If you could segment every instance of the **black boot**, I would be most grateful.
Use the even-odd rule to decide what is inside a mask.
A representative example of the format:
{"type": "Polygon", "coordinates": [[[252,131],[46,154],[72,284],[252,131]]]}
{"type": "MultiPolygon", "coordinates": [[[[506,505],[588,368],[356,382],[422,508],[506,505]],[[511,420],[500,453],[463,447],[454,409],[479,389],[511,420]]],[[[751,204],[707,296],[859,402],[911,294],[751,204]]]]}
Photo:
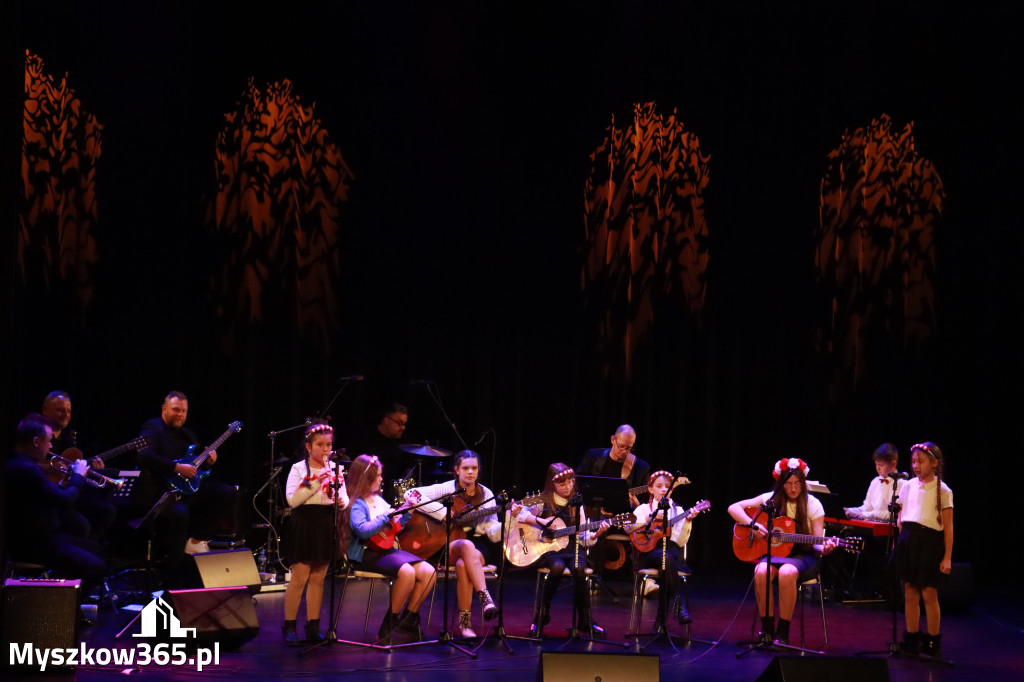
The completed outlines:
{"type": "Polygon", "coordinates": [[[393,612],[388,608],[378,632],[378,641],[385,641],[386,643],[390,643],[391,634],[398,624],[399,615],[393,612]]]}
{"type": "Polygon", "coordinates": [[[301,642],[296,631],[296,620],[285,620],[282,629],[284,642],[290,646],[298,646],[301,642]]]}
{"type": "Polygon", "coordinates": [[[543,630],[543,626],[548,624],[551,620],[550,613],[550,607],[549,603],[541,603],[539,610],[534,612],[532,622],[528,632],[529,637],[540,637],[543,630]]]}
{"type": "Polygon", "coordinates": [[[790,625],[790,621],[780,617],[776,631],[775,640],[781,644],[789,644],[790,625]]]}
{"type": "Polygon", "coordinates": [[[319,619],[313,619],[308,621],[307,622],[305,628],[306,640],[314,644],[322,642],[325,640],[325,636],[320,632],[319,623],[319,619]]]}
{"type": "Polygon", "coordinates": [[[396,629],[404,633],[411,635],[413,641],[420,641],[422,637],[420,613],[406,610],[400,618],[396,629]]]}
{"type": "Polygon", "coordinates": [[[598,638],[602,638],[606,635],[606,630],[593,621],[589,600],[582,603],[579,607],[579,620],[577,624],[579,633],[583,636],[598,638]]]}
{"type": "Polygon", "coordinates": [[[920,636],[920,632],[909,632],[905,631],[903,634],[903,640],[900,646],[900,653],[907,655],[918,655],[919,651],[920,636]]]}
{"type": "Polygon", "coordinates": [[[673,609],[680,625],[685,625],[691,623],[692,619],[681,596],[676,596],[674,600],[673,609]]]}
{"type": "Polygon", "coordinates": [[[928,634],[922,634],[921,641],[921,654],[927,656],[935,658],[941,658],[941,634],[932,635],[928,634]]]}
{"type": "Polygon", "coordinates": [[[758,636],[759,639],[764,643],[770,644],[774,639],[775,635],[774,618],[773,616],[762,616],[762,629],[758,636]]]}

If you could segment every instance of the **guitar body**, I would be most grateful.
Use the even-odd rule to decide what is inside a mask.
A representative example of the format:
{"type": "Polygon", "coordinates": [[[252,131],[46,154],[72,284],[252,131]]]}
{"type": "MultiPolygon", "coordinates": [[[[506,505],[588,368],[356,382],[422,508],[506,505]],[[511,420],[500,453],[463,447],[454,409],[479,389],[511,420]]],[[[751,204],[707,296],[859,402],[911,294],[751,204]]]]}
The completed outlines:
{"type": "MultiPolygon", "coordinates": [[[[444,547],[446,536],[444,523],[418,511],[413,511],[411,520],[399,533],[398,538],[401,548],[422,559],[426,559],[432,556],[444,547]]],[[[466,539],[466,534],[462,527],[457,525],[452,527],[451,540],[466,539]]]]}
{"type": "MultiPolygon", "coordinates": [[[[509,562],[518,567],[526,567],[536,562],[544,554],[554,551],[561,551],[567,547],[569,538],[565,536],[558,538],[545,538],[542,530],[533,525],[517,522],[508,534],[506,555],[509,562]]],[[[556,517],[551,523],[550,527],[551,531],[565,529],[565,522],[556,517]]]]}
{"type": "MultiPolygon", "coordinates": [[[[630,535],[631,544],[641,553],[646,553],[656,548],[664,536],[664,522],[662,516],[656,512],[651,528],[643,527],[634,531],[630,535]]],[[[686,518],[695,512],[704,512],[710,508],[710,503],[706,500],[698,503],[693,507],[682,512],[669,520],[670,527],[679,522],[684,522],[686,518]]]]}
{"type": "MultiPolygon", "coordinates": [[[[210,470],[197,470],[196,476],[191,479],[187,479],[179,474],[174,474],[166,480],[172,487],[183,495],[188,496],[195,494],[198,490],[201,483],[211,472],[210,470]]],[[[196,445],[191,445],[188,450],[188,454],[174,463],[179,464],[192,465],[194,461],[194,453],[196,449],[196,445]]]]}
{"type": "Polygon", "coordinates": [[[366,545],[379,552],[389,550],[394,546],[396,536],[402,529],[402,525],[400,519],[396,519],[385,524],[384,527],[373,536],[367,539],[366,545]]]}
{"type": "MultiPolygon", "coordinates": [[[[767,540],[759,537],[750,529],[738,525],[734,527],[732,542],[733,550],[737,558],[748,563],[755,563],[767,553],[767,540]]],[[[795,529],[795,521],[786,516],[775,517],[773,528],[774,533],[793,533],[795,529]]],[[[779,557],[787,557],[792,549],[793,543],[783,542],[778,538],[772,537],[772,556],[779,557]]],[[[756,506],[744,509],[752,519],[760,519],[763,515],[756,506]]]]}

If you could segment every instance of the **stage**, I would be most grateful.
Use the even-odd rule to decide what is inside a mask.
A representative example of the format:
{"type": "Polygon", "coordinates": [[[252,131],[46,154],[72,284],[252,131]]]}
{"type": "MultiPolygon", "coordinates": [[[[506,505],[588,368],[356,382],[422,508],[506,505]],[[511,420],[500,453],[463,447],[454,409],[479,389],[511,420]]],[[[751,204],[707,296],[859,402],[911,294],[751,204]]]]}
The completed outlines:
{"type": "MultiPolygon", "coordinates": [[[[219,660],[198,674],[194,666],[154,665],[85,665],[62,678],[84,681],[112,680],[129,673],[140,679],[167,680],[238,677],[253,680],[288,678],[324,679],[341,675],[363,680],[531,680],[537,678],[542,651],[586,653],[594,663],[598,657],[637,652],[636,640],[623,638],[628,627],[631,584],[614,580],[594,595],[594,618],[609,632],[605,643],[572,642],[566,645],[565,630],[571,616],[568,590],[557,595],[543,644],[509,639],[510,654],[496,637],[458,642],[478,656],[474,659],[441,642],[386,651],[337,643],[311,650],[286,648],[281,637],[284,592],[263,592],[253,598],[260,631],[234,651],[220,646],[219,660]]],[[[745,575],[737,572],[729,575],[694,575],[690,582],[691,637],[719,641],[715,645],[679,643],[678,652],[662,640],[644,653],[657,655],[662,680],[756,680],[778,656],[790,656],[791,652],[754,651],[738,658],[742,641],[751,638],[755,602],[745,575]]],[[[943,613],[943,654],[954,666],[899,657],[886,661],[891,680],[1018,680],[1024,671],[1024,596],[983,585],[975,604],[967,613],[943,613]]],[[[805,603],[807,647],[826,651],[821,663],[813,669],[817,680],[823,675],[836,682],[857,669],[858,662],[845,660],[863,651],[886,651],[891,635],[891,614],[881,604],[847,604],[825,601],[829,644],[824,643],[817,599],[805,603]]],[[[379,584],[374,591],[367,634],[362,631],[369,583],[352,581],[349,586],[337,631],[338,638],[371,643],[382,616],[386,593],[379,584]]],[[[92,649],[138,647],[139,622],[134,624],[119,641],[115,636],[135,614],[127,610],[117,614],[105,605],[98,613],[96,625],[80,629],[79,640],[92,649]]],[[[505,585],[504,625],[507,635],[524,636],[532,614],[533,574],[529,570],[511,575],[505,585]]],[[[599,664],[604,682],[620,679],[641,679],[641,660],[628,660],[633,677],[616,677],[614,660],[602,659],[599,664]]],[[[440,589],[426,633],[436,637],[441,622],[442,602],[440,589]]],[[[657,602],[653,596],[646,599],[642,631],[649,631],[657,602]]],[[[474,627],[478,633],[493,632],[493,621],[485,628],[480,625],[479,605],[474,603],[474,627]]],[[[799,605],[790,642],[800,644],[799,605]]],[[[326,595],[321,621],[327,622],[329,605],[326,595]]],[[[685,629],[672,623],[670,632],[683,636],[685,629]]],[[[885,658],[884,653],[860,658],[885,658]]],[[[427,604],[421,614],[427,620],[427,604]]]]}

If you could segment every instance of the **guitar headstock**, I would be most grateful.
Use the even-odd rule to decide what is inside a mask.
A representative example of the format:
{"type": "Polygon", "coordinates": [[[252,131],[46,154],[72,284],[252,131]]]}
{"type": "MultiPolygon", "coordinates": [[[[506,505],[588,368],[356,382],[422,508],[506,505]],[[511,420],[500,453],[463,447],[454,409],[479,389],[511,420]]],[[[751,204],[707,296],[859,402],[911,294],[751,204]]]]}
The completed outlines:
{"type": "Polygon", "coordinates": [[[139,437],[134,439],[127,444],[127,449],[133,451],[137,451],[149,446],[149,440],[144,437],[139,437]]]}
{"type": "Polygon", "coordinates": [[[837,548],[853,553],[861,553],[864,548],[864,542],[863,538],[857,537],[850,537],[848,538],[838,537],[833,538],[837,541],[837,548]]]}
{"type": "Polygon", "coordinates": [[[243,421],[235,421],[230,423],[228,429],[235,433],[240,431],[243,425],[243,421]]]}
{"type": "Polygon", "coordinates": [[[529,507],[538,504],[542,502],[542,498],[540,492],[539,491],[532,493],[521,499],[518,503],[525,507],[529,507]]]}
{"type": "Polygon", "coordinates": [[[630,525],[636,523],[636,517],[634,513],[630,512],[626,512],[606,519],[612,526],[619,526],[630,525]]]}
{"type": "Polygon", "coordinates": [[[702,513],[710,510],[711,506],[709,500],[702,500],[689,509],[687,515],[692,515],[702,513]]]}

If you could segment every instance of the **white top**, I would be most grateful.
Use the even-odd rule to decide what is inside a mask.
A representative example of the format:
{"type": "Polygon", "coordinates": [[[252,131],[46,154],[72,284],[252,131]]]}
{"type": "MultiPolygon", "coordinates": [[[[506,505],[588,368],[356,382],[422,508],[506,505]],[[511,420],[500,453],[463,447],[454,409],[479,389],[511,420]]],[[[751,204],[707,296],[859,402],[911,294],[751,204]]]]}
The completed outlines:
{"type": "Polygon", "coordinates": [[[888,477],[880,477],[876,476],[870,484],[862,506],[844,509],[848,518],[882,522],[887,522],[889,518],[888,506],[892,498],[893,484],[895,483],[897,491],[901,491],[906,482],[905,480],[894,480],[888,477]]]}
{"type": "MultiPolygon", "coordinates": [[[[333,500],[328,494],[329,486],[322,484],[319,478],[322,469],[311,465],[308,470],[313,480],[306,481],[308,467],[305,458],[292,465],[285,488],[286,500],[292,509],[306,504],[319,505],[333,505],[333,500]]],[[[331,478],[340,478],[339,497],[339,507],[344,508],[348,506],[348,497],[343,472],[336,463],[328,461],[328,466],[331,472],[331,478]]]]}
{"type": "MultiPolygon", "coordinates": [[[[474,530],[479,535],[485,536],[493,542],[500,542],[501,536],[501,526],[495,514],[478,519],[475,524],[463,527],[465,531],[474,530]]],[[[446,482],[412,489],[420,493],[422,501],[431,500],[450,494],[456,490],[456,480],[450,480],[446,482]]],[[[441,502],[432,502],[418,508],[417,510],[443,523],[446,515],[446,506],[441,502]]],[[[487,500],[481,508],[493,508],[497,512],[497,506],[493,494],[487,487],[477,483],[483,494],[483,499],[487,500]]]]}
{"type": "MultiPolygon", "coordinates": [[[[640,505],[634,511],[637,522],[625,529],[629,533],[641,528],[646,525],[652,514],[657,513],[657,518],[662,519],[662,512],[657,510],[658,504],[652,500],[640,505]]],[[[692,530],[692,521],[688,519],[677,523],[671,528],[670,540],[680,546],[685,545],[689,538],[692,530]]],[[[670,520],[686,512],[683,508],[677,506],[674,502],[670,501],[669,516],[670,520]]]]}
{"type": "MultiPolygon", "coordinates": [[[[900,519],[901,524],[907,522],[914,522],[935,530],[942,530],[943,527],[936,508],[936,497],[939,480],[935,479],[925,485],[917,477],[908,481],[899,494],[902,507],[900,519]]],[[[953,508],[953,493],[946,483],[941,482],[942,509],[953,508]]]]}
{"type": "MultiPolygon", "coordinates": [[[[813,495],[808,495],[808,502],[807,506],[808,520],[810,523],[819,518],[824,517],[825,513],[822,503],[813,495]]],[[[787,501],[785,508],[785,515],[795,520],[796,519],[797,503],[794,501],[787,501]]],[[[767,503],[772,499],[773,493],[769,492],[761,495],[762,503],[767,503]]],[[[803,529],[798,529],[798,533],[803,534],[807,534],[803,529]]]]}

